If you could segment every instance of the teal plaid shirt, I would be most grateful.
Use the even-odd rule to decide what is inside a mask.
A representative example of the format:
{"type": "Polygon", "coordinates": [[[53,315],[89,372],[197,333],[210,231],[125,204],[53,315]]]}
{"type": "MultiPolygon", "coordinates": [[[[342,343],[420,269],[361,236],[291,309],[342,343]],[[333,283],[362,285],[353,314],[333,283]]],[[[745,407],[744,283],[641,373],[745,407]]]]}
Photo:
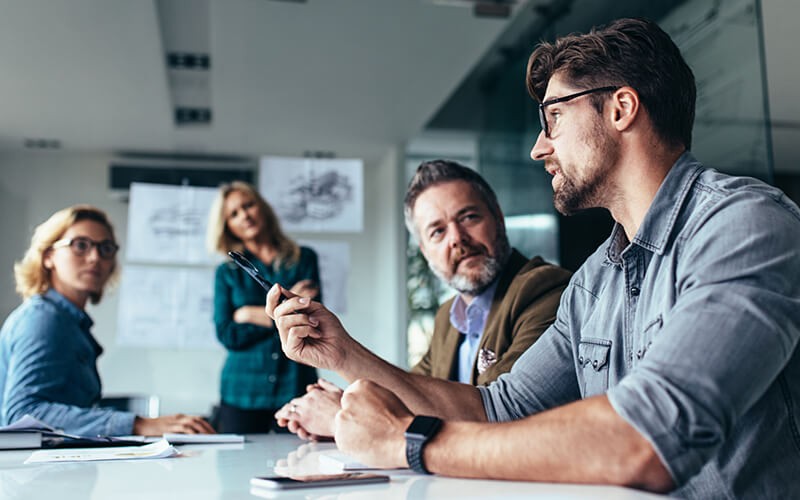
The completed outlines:
{"type": "MultiPolygon", "coordinates": [[[[277,330],[252,324],[237,323],[233,321],[234,310],[247,305],[265,305],[266,293],[252,278],[232,262],[226,262],[217,267],[215,279],[214,315],[217,337],[229,352],[221,374],[221,399],[224,404],[244,409],[277,409],[294,397],[305,392],[305,386],[317,380],[316,369],[293,362],[283,355],[277,330]]],[[[255,265],[267,280],[289,288],[301,280],[309,279],[319,284],[318,260],[315,251],[302,246],[300,257],[295,265],[276,269],[272,266],[266,266],[252,254],[245,250],[244,255],[255,265]]],[[[321,301],[321,294],[314,300],[321,301]]]]}

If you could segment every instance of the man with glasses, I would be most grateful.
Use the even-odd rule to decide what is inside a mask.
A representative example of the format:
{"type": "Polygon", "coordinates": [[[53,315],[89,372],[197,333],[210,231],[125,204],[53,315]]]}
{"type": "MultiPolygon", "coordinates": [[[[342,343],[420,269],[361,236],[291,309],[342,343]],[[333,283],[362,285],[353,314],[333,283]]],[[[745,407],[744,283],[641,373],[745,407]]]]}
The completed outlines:
{"type": "Polygon", "coordinates": [[[609,237],[575,274],[563,295],[555,322],[506,374],[489,386],[475,388],[402,375],[352,340],[334,317],[317,304],[294,297],[279,305],[277,287],[268,296],[267,310],[276,320],[286,353],[294,359],[333,369],[354,382],[345,393],[335,422],[338,447],[365,463],[383,467],[410,466],[416,470],[461,477],[625,485],[692,498],[794,498],[800,496],[800,355],[796,352],[800,331],[800,210],[780,191],[754,179],[728,176],[702,166],[690,153],[695,104],[694,76],[670,37],[651,21],[624,18],[584,35],[572,35],[538,46],[528,62],[527,88],[540,103],[542,130],[531,153],[553,176],[554,204],[565,215],[594,206],[608,209],[617,223],[609,237]]]}

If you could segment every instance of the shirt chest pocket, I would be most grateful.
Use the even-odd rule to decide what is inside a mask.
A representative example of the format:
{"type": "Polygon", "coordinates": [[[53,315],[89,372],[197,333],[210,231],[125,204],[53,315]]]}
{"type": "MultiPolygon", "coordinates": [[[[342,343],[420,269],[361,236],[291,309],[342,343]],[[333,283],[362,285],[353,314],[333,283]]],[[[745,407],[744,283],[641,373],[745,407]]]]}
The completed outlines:
{"type": "Polygon", "coordinates": [[[581,386],[582,396],[585,398],[605,393],[608,389],[609,379],[609,360],[612,341],[605,339],[586,338],[580,341],[578,348],[578,376],[581,386]]]}

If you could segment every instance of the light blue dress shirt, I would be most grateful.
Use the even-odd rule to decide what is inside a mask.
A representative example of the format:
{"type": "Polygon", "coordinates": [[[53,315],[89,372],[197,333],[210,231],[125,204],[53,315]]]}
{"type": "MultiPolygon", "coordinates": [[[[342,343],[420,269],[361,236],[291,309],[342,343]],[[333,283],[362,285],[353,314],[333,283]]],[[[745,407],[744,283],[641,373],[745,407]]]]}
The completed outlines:
{"type": "Polygon", "coordinates": [[[491,307],[493,299],[499,280],[495,279],[491,285],[474,299],[468,306],[459,293],[456,297],[450,308],[450,321],[453,327],[462,334],[462,338],[458,355],[458,381],[463,383],[470,384],[480,341],[491,307]]]}
{"type": "Polygon", "coordinates": [[[0,331],[0,425],[7,425],[28,414],[68,433],[86,436],[132,434],[135,417],[133,413],[94,408],[101,396],[101,384],[95,362],[103,350],[89,331],[93,323],[89,315],[51,288],[43,294],[32,296],[10,314],[0,331]]]}
{"type": "MultiPolygon", "coordinates": [[[[780,191],[754,179],[728,176],[702,166],[686,152],[670,170],[631,243],[617,224],[609,238],[574,275],[561,300],[556,321],[531,348],[522,355],[511,371],[486,388],[479,388],[488,417],[495,422],[517,419],[582,398],[606,394],[615,411],[650,441],[679,488],[673,493],[682,498],[800,498],[800,355],[797,348],[800,335],[800,209],[780,191]]],[[[603,446],[597,441],[585,446],[603,446]]]]}

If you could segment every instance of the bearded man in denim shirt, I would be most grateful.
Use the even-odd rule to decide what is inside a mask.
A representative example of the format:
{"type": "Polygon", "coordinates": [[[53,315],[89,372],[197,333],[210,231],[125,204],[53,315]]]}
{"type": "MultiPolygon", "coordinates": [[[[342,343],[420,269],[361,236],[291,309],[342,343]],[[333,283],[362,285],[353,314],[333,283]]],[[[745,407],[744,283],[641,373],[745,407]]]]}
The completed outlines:
{"type": "Polygon", "coordinates": [[[800,211],[782,192],[754,179],[728,176],[702,166],[690,153],[695,104],[695,79],[671,38],[652,22],[626,18],[584,35],[572,35],[539,46],[530,57],[527,76],[529,91],[538,100],[542,130],[530,155],[551,173],[556,208],[566,215],[590,207],[606,207],[617,222],[610,236],[575,274],[563,295],[556,321],[507,373],[488,386],[478,388],[401,373],[355,342],[322,306],[297,297],[280,304],[277,286],[268,295],[267,313],[275,317],[285,350],[293,359],[336,370],[348,380],[370,379],[353,383],[344,394],[334,433],[339,448],[363,463],[384,467],[410,466],[417,471],[460,477],[624,485],[693,498],[800,498],[800,356],[797,351],[800,328],[800,211]]]}

